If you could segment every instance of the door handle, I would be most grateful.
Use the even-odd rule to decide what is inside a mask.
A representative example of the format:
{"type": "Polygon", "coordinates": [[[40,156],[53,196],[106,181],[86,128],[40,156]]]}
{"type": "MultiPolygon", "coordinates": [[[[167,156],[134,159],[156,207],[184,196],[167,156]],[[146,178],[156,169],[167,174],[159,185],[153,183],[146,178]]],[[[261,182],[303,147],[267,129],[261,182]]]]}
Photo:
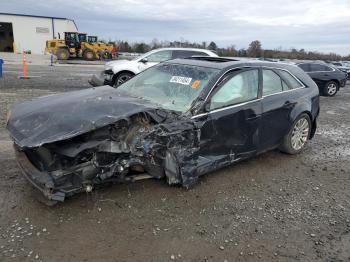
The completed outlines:
{"type": "Polygon", "coordinates": [[[287,101],[284,103],[284,107],[289,108],[293,106],[293,103],[289,101],[287,101]]]}
{"type": "Polygon", "coordinates": [[[259,115],[255,114],[252,114],[248,116],[247,119],[249,121],[255,120],[255,119],[259,118],[259,115]]]}

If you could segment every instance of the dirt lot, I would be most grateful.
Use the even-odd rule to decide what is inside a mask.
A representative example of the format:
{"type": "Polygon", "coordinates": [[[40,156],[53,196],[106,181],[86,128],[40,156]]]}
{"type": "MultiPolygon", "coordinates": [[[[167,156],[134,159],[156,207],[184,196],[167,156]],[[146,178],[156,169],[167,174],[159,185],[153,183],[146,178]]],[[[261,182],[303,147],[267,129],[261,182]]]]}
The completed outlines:
{"type": "Polygon", "coordinates": [[[350,127],[350,86],[345,87],[335,98],[321,98],[321,112],[317,134],[304,152],[296,157],[273,151],[206,176],[191,190],[167,186],[164,181],[152,180],[140,181],[133,184],[116,185],[97,191],[89,195],[78,195],[55,207],[47,207],[33,199],[31,187],[19,172],[4,124],[5,109],[17,101],[68,90],[88,87],[87,80],[91,73],[98,71],[99,67],[85,67],[71,66],[59,67],[35,66],[29,67],[29,75],[38,76],[29,80],[18,80],[18,66],[6,66],[4,79],[0,80],[0,240],[0,261],[236,261],[350,261],[350,255],[350,127]]]}

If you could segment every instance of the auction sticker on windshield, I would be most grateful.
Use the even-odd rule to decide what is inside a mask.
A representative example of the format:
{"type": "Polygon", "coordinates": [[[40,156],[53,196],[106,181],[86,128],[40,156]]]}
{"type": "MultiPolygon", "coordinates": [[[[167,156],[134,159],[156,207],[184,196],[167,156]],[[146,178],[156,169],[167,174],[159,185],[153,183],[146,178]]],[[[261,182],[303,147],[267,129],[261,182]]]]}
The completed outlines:
{"type": "Polygon", "coordinates": [[[172,78],[170,80],[171,83],[176,83],[184,85],[190,85],[190,84],[192,80],[192,78],[177,76],[172,76],[172,78]]]}

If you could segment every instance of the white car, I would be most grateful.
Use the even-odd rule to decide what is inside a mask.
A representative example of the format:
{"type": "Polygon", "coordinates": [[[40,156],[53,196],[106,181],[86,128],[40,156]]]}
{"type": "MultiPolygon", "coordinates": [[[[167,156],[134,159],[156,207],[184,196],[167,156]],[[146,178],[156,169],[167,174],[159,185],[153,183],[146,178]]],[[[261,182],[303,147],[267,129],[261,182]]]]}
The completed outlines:
{"type": "Polygon", "coordinates": [[[152,66],[164,61],[179,58],[183,58],[195,56],[205,56],[218,57],[218,55],[213,52],[209,50],[204,49],[186,48],[162,48],[153,50],[145,54],[130,61],[128,60],[119,60],[113,61],[106,63],[103,71],[98,75],[93,75],[89,82],[93,86],[109,85],[115,87],[120,85],[131,78],[135,75],[152,66]]]}

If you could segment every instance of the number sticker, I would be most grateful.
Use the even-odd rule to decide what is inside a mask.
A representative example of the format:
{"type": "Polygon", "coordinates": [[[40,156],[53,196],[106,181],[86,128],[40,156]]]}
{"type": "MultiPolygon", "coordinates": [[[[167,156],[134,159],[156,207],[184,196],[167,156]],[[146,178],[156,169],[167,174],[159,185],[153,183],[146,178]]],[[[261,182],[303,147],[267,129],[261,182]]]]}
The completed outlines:
{"type": "Polygon", "coordinates": [[[192,78],[177,76],[172,76],[172,78],[170,80],[171,83],[176,83],[184,85],[190,85],[190,84],[192,80],[192,78]]]}

